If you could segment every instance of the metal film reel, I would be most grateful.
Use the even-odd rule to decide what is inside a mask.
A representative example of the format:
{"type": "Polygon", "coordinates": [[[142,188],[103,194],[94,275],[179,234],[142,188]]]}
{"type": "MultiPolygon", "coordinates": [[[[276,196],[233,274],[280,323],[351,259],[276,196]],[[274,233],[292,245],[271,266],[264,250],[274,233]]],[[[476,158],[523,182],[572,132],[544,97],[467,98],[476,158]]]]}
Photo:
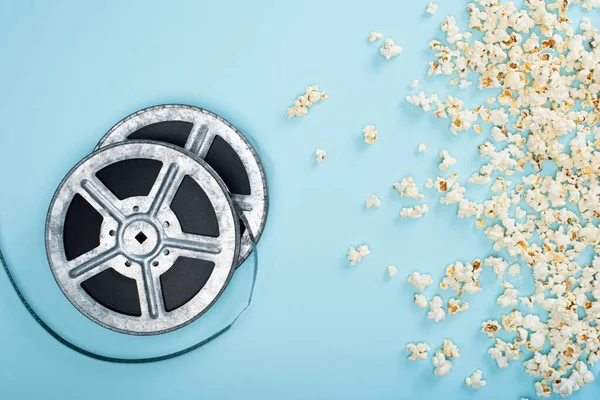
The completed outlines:
{"type": "Polygon", "coordinates": [[[252,146],[238,130],[224,119],[209,111],[196,107],[184,105],[160,105],[141,110],[125,118],[112,128],[102,139],[98,145],[97,150],[108,145],[133,139],[151,140],[169,143],[186,149],[204,160],[221,178],[229,190],[233,202],[240,215],[241,222],[241,245],[238,265],[242,264],[252,251],[251,241],[258,242],[265,226],[268,209],[268,201],[266,176],[258,156],[252,146]]]}
{"type": "Polygon", "coordinates": [[[146,141],[132,141],[104,148],[88,156],[73,168],[61,183],[52,200],[46,222],[46,248],[51,269],[58,284],[71,303],[86,316],[101,325],[119,332],[138,335],[156,334],[171,331],[189,323],[201,315],[215,302],[230,280],[239,256],[240,236],[238,217],[223,182],[203,161],[172,145],[146,141]]]}

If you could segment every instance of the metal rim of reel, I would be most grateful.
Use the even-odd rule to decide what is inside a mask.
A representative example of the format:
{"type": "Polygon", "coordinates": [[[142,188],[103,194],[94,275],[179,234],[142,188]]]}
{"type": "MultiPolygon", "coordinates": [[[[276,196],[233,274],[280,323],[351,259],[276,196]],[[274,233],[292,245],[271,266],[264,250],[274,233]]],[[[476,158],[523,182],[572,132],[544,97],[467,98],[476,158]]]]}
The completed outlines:
{"type": "Polygon", "coordinates": [[[248,257],[252,251],[252,242],[258,243],[264,229],[268,213],[268,197],[266,175],[259,157],[252,145],[238,129],[220,116],[208,110],[193,106],[178,104],[167,104],[149,107],[136,112],[126,117],[109,130],[96,146],[97,150],[109,145],[133,139],[153,140],[154,133],[148,132],[149,128],[168,122],[177,122],[189,124],[180,137],[176,139],[172,136],[167,139],[164,132],[160,133],[161,137],[157,140],[171,143],[184,148],[208,163],[225,182],[235,206],[239,213],[242,225],[241,246],[237,266],[241,265],[248,257]],[[233,150],[241,162],[247,176],[250,189],[250,193],[240,194],[231,188],[232,184],[224,177],[223,171],[214,163],[218,161],[206,158],[216,137],[223,139],[233,150]],[[138,135],[143,129],[144,133],[138,135]]]}
{"type": "MultiPolygon", "coordinates": [[[[175,146],[147,141],[129,141],[124,143],[108,146],[84,158],[64,178],[53,197],[46,221],[46,250],[52,272],[60,288],[72,304],[87,317],[100,325],[118,332],[136,335],[149,335],[169,332],[188,324],[199,317],[214,304],[229,282],[237,264],[240,246],[239,219],[224,184],[212,169],[192,154],[175,146]],[[151,160],[162,163],[146,196],[138,195],[121,199],[98,178],[98,171],[127,160],[151,160]],[[75,195],[80,196],[103,218],[98,231],[98,246],[69,260],[66,252],[65,221],[75,195]],[[188,229],[182,229],[182,222],[173,210],[173,204],[185,180],[205,194],[216,217],[218,236],[190,234],[188,229]],[[179,260],[196,260],[213,267],[199,279],[204,281],[198,291],[181,304],[175,304],[177,293],[170,290],[171,303],[177,307],[166,311],[165,275],[179,260]],[[114,304],[102,304],[84,289],[85,283],[108,272],[129,284],[135,282],[140,313],[114,309],[114,304]]],[[[184,279],[199,276],[184,269],[184,279]]],[[[75,234],[80,221],[75,220],[75,234]]],[[[132,304],[130,295],[125,303],[132,304]]],[[[114,292],[116,298],[123,293],[114,292]]]]}

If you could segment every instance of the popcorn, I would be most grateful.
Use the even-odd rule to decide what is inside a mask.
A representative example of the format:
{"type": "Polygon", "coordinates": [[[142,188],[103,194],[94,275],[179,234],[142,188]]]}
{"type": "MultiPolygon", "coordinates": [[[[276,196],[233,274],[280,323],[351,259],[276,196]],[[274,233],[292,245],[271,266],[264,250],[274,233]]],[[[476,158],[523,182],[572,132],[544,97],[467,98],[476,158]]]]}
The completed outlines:
{"type": "Polygon", "coordinates": [[[427,5],[425,12],[431,15],[433,15],[437,12],[438,8],[438,5],[432,2],[429,2],[427,5]]]}
{"type": "Polygon", "coordinates": [[[443,302],[440,296],[434,296],[429,305],[430,309],[427,314],[427,318],[435,321],[436,323],[440,321],[445,319],[446,315],[445,311],[442,308],[443,302]]]}
{"type": "Polygon", "coordinates": [[[325,157],[327,156],[327,152],[324,150],[320,148],[317,148],[315,151],[316,163],[320,165],[325,157]]]}
{"type": "Polygon", "coordinates": [[[489,320],[487,321],[482,323],[482,327],[481,331],[487,334],[489,338],[493,338],[496,333],[500,330],[500,326],[497,320],[489,320]]]}
{"type": "Polygon", "coordinates": [[[440,153],[440,157],[442,158],[442,162],[440,163],[439,168],[441,171],[445,171],[449,169],[452,166],[456,164],[456,158],[452,157],[446,150],[442,150],[440,153]]]}
{"type": "Polygon", "coordinates": [[[447,375],[452,367],[452,362],[446,358],[442,349],[436,351],[436,352],[432,359],[432,364],[434,367],[434,376],[443,376],[447,375]]]}
{"type": "Polygon", "coordinates": [[[369,42],[375,42],[375,41],[380,39],[383,38],[383,34],[380,32],[370,32],[368,38],[369,42]]]}
{"type": "Polygon", "coordinates": [[[488,383],[483,379],[483,375],[482,370],[478,369],[470,376],[465,379],[465,383],[466,385],[471,387],[476,390],[478,390],[485,386],[488,383]]]}
{"type": "Polygon", "coordinates": [[[368,144],[372,144],[377,140],[377,136],[378,132],[373,125],[368,125],[363,128],[364,137],[364,142],[368,144]]]}
{"type": "Polygon", "coordinates": [[[418,187],[415,182],[411,175],[403,179],[399,182],[394,183],[393,188],[403,197],[415,199],[424,199],[424,194],[420,193],[418,187]]]}
{"type": "Polygon", "coordinates": [[[514,289],[514,286],[508,282],[504,282],[503,285],[505,289],[503,294],[497,298],[497,304],[502,308],[511,307],[516,307],[519,303],[518,298],[520,294],[518,290],[514,289]]]}
{"type": "Polygon", "coordinates": [[[308,109],[316,103],[321,100],[327,99],[327,96],[325,92],[320,92],[317,85],[313,85],[306,88],[305,94],[297,98],[292,106],[287,111],[288,118],[291,118],[303,116],[308,113],[308,109]]]}
{"type": "Polygon", "coordinates": [[[406,345],[406,350],[412,354],[407,358],[412,361],[419,360],[423,360],[427,359],[428,353],[431,349],[427,343],[420,343],[416,344],[410,343],[406,345]]]}
{"type": "Polygon", "coordinates": [[[407,280],[410,283],[420,292],[422,292],[429,286],[434,282],[431,276],[426,274],[421,274],[416,271],[411,274],[407,280]]]}
{"type": "Polygon", "coordinates": [[[469,308],[470,304],[467,302],[465,302],[461,304],[461,300],[454,298],[450,298],[448,301],[447,306],[449,316],[450,315],[456,314],[456,313],[465,311],[469,308]]]}
{"type": "Polygon", "coordinates": [[[414,80],[410,82],[410,87],[413,88],[417,88],[419,84],[419,80],[414,80]]]}
{"type": "Polygon", "coordinates": [[[393,57],[400,55],[403,51],[402,47],[395,44],[395,43],[390,37],[386,38],[380,49],[380,53],[388,60],[393,57]]]}
{"type": "Polygon", "coordinates": [[[407,218],[416,219],[420,218],[429,211],[427,204],[421,204],[423,205],[419,205],[412,207],[406,207],[401,210],[400,214],[401,218],[405,219],[407,218]]]}
{"type": "Polygon", "coordinates": [[[515,277],[519,275],[520,273],[520,265],[517,263],[513,263],[508,269],[508,275],[511,277],[515,277]]]}
{"type": "Polygon", "coordinates": [[[366,207],[370,209],[371,208],[379,208],[381,204],[381,202],[379,198],[375,195],[373,195],[366,199],[366,207]]]}
{"type": "Polygon", "coordinates": [[[370,251],[367,245],[362,245],[357,248],[356,250],[354,247],[350,247],[347,257],[350,263],[350,266],[354,266],[359,262],[366,256],[370,254],[370,251]]]}
{"type": "Polygon", "coordinates": [[[422,309],[426,308],[430,305],[429,304],[426,298],[423,294],[415,294],[414,297],[414,302],[417,306],[418,307],[422,309]]]}
{"type": "Polygon", "coordinates": [[[423,153],[427,151],[428,149],[427,145],[423,143],[420,143],[418,146],[418,151],[419,153],[423,153]]]}
{"type": "Polygon", "coordinates": [[[473,83],[464,79],[460,81],[459,85],[458,85],[460,89],[465,89],[469,88],[472,84],[473,83]]]}
{"type": "Polygon", "coordinates": [[[461,358],[460,357],[460,351],[458,347],[450,340],[448,339],[444,339],[443,346],[442,350],[443,350],[445,356],[457,359],[461,358]]]}
{"type": "Polygon", "coordinates": [[[389,277],[392,278],[397,274],[398,270],[395,266],[393,266],[391,265],[387,267],[387,272],[389,277]]]}

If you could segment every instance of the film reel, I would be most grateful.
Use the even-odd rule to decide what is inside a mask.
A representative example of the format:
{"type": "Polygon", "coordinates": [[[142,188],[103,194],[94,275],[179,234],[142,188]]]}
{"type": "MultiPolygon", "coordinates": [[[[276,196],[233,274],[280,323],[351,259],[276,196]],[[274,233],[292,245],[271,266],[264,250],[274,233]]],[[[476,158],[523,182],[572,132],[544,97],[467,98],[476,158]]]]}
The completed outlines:
{"type": "Polygon", "coordinates": [[[239,256],[240,231],[237,213],[222,181],[202,160],[173,145],[147,141],[131,141],[106,147],[88,156],[75,166],[63,180],[52,199],[46,223],[46,249],[52,272],[63,293],[79,311],[100,325],[119,332],[138,335],[147,335],[168,332],[190,323],[212,306],[229,282],[239,256]]]}
{"type": "Polygon", "coordinates": [[[186,149],[205,161],[221,178],[229,190],[232,200],[241,218],[241,243],[238,266],[247,259],[252,250],[252,242],[257,243],[261,236],[265,225],[268,211],[268,198],[265,172],[258,156],[253,148],[240,131],[225,120],[212,112],[196,107],[184,105],[160,105],[141,110],[127,117],[114,126],[100,141],[97,148],[128,140],[149,140],[169,143],[186,149]]]}

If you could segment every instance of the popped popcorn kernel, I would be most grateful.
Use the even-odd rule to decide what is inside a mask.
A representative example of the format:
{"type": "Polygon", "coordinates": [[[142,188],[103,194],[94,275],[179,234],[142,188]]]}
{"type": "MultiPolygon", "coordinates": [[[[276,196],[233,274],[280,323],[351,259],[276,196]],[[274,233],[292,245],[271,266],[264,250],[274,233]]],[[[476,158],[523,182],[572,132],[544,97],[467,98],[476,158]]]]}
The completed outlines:
{"type": "Polygon", "coordinates": [[[356,250],[354,247],[350,247],[347,257],[351,266],[354,266],[359,262],[366,256],[370,254],[370,250],[367,245],[362,245],[357,248],[356,250]]]}
{"type": "Polygon", "coordinates": [[[427,145],[423,143],[420,143],[417,149],[419,153],[423,153],[427,151],[428,149],[427,145]]]}
{"type": "Polygon", "coordinates": [[[308,113],[308,109],[321,100],[327,99],[327,96],[325,92],[320,92],[317,85],[313,85],[306,88],[305,94],[298,97],[295,101],[292,107],[288,108],[287,112],[288,118],[292,119],[291,118],[303,116],[308,113]]]}
{"type": "Polygon", "coordinates": [[[422,292],[429,286],[434,282],[431,276],[427,274],[421,274],[416,271],[411,274],[407,280],[420,292],[422,292]]]}
{"type": "Polygon", "coordinates": [[[442,150],[440,153],[440,157],[442,158],[442,162],[440,163],[439,168],[441,171],[445,171],[449,169],[451,167],[456,164],[456,158],[452,157],[446,150],[442,150]]]}
{"type": "Polygon", "coordinates": [[[432,2],[429,2],[427,5],[425,12],[428,14],[433,15],[437,12],[438,8],[438,5],[432,2]]]}
{"type": "Polygon", "coordinates": [[[410,343],[406,345],[406,351],[411,353],[408,359],[412,361],[419,360],[423,360],[427,359],[428,353],[431,349],[427,343],[420,343],[416,344],[410,343]]]}
{"type": "Polygon", "coordinates": [[[380,53],[388,60],[389,60],[393,57],[400,55],[403,51],[402,47],[395,44],[394,40],[388,37],[389,38],[386,38],[380,49],[380,53]]]}
{"type": "Polygon", "coordinates": [[[483,374],[482,370],[478,369],[473,374],[466,378],[465,379],[465,384],[468,386],[472,387],[473,389],[478,390],[484,387],[487,383],[483,378],[483,374]]]}
{"type": "Polygon", "coordinates": [[[370,209],[371,208],[378,208],[381,206],[381,202],[379,198],[375,195],[373,195],[366,199],[366,207],[370,209]]]}
{"type": "Polygon", "coordinates": [[[387,272],[389,277],[392,278],[398,273],[398,269],[394,266],[390,265],[387,268],[387,272]]]}
{"type": "Polygon", "coordinates": [[[375,41],[383,38],[383,34],[380,32],[370,32],[368,38],[369,42],[375,42],[375,41]]]}
{"type": "Polygon", "coordinates": [[[320,148],[317,148],[314,153],[315,154],[316,162],[319,166],[327,155],[327,152],[324,150],[320,148]]]}
{"type": "Polygon", "coordinates": [[[421,204],[423,205],[419,205],[412,207],[406,207],[401,210],[400,214],[401,218],[405,219],[407,218],[414,219],[418,219],[420,218],[428,212],[429,212],[429,208],[427,204],[421,204]]]}
{"type": "Polygon", "coordinates": [[[374,144],[377,139],[378,132],[373,125],[366,125],[363,130],[364,138],[364,142],[368,144],[374,144]]]}

